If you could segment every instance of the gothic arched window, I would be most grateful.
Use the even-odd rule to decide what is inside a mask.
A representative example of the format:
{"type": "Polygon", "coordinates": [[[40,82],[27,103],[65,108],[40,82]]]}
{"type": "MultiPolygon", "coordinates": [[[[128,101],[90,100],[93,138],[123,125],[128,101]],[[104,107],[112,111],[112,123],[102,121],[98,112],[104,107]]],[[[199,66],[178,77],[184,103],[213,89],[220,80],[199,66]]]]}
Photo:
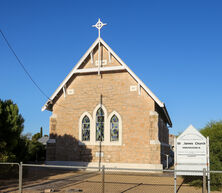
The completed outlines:
{"type": "Polygon", "coordinates": [[[88,116],[86,114],[82,120],[82,141],[90,141],[90,120],[88,116]]]}
{"type": "Polygon", "coordinates": [[[96,115],[96,141],[104,141],[104,112],[102,108],[101,107],[97,110],[96,115]]]}
{"type": "Polygon", "coordinates": [[[113,115],[110,121],[110,141],[118,141],[119,139],[119,120],[117,116],[115,115],[113,115]]]}

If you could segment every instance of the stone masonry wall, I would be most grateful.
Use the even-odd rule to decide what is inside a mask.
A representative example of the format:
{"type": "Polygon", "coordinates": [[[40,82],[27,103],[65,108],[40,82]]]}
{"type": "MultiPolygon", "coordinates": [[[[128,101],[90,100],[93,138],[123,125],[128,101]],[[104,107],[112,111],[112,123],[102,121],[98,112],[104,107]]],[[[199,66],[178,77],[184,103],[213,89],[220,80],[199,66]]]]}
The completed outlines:
{"type": "Polygon", "coordinates": [[[160,115],[158,119],[159,133],[159,140],[161,143],[161,163],[167,162],[166,161],[167,158],[166,155],[169,155],[170,146],[169,145],[169,130],[166,123],[161,117],[160,115]]]}
{"type": "Polygon", "coordinates": [[[133,85],[137,86],[137,82],[132,78],[128,72],[116,72],[114,73],[103,73],[100,77],[96,74],[81,74],[76,77],[66,89],[74,89],[74,94],[72,95],[61,96],[53,107],[53,114],[50,120],[50,135],[56,138],[56,144],[55,159],[59,161],[88,161],[97,162],[99,158],[95,156],[97,152],[102,151],[104,155],[100,161],[110,163],[132,163],[155,164],[160,164],[161,160],[160,154],[161,148],[160,144],[156,143],[151,143],[151,141],[158,141],[159,136],[158,135],[158,117],[155,113],[155,105],[153,99],[141,88],[141,95],[139,95],[138,90],[134,92],[130,91],[130,86],[133,85]],[[107,117],[111,112],[115,111],[119,113],[122,119],[122,145],[118,146],[109,146],[89,145],[79,146],[79,119],[82,114],[87,111],[92,116],[95,108],[101,101],[107,110],[107,117]]]}

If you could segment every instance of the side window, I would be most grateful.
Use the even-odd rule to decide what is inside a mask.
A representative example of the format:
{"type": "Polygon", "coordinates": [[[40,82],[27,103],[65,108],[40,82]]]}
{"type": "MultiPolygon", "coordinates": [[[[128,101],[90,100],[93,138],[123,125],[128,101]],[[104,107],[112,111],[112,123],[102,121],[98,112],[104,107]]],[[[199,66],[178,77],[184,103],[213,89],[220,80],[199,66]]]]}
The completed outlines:
{"type": "Polygon", "coordinates": [[[115,115],[113,115],[110,121],[110,141],[119,141],[119,120],[117,116],[115,115]]]}
{"type": "Polygon", "coordinates": [[[96,141],[104,141],[104,112],[102,108],[99,108],[96,113],[96,141]]]}
{"type": "Polygon", "coordinates": [[[86,114],[82,120],[82,141],[90,141],[90,120],[88,116],[86,114]]]}

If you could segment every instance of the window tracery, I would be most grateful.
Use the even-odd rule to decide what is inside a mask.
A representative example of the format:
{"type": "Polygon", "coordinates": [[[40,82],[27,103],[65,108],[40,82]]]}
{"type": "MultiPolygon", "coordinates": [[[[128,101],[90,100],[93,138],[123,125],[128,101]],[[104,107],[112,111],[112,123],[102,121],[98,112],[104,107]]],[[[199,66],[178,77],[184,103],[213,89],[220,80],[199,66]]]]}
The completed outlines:
{"type": "Polygon", "coordinates": [[[82,141],[90,141],[90,120],[88,116],[86,114],[82,120],[82,141]]]}
{"type": "Polygon", "coordinates": [[[119,120],[117,116],[115,115],[113,115],[110,121],[110,141],[118,141],[119,139],[119,120]]]}
{"type": "Polygon", "coordinates": [[[101,107],[97,110],[96,115],[96,141],[104,141],[104,112],[102,108],[101,107]]]}

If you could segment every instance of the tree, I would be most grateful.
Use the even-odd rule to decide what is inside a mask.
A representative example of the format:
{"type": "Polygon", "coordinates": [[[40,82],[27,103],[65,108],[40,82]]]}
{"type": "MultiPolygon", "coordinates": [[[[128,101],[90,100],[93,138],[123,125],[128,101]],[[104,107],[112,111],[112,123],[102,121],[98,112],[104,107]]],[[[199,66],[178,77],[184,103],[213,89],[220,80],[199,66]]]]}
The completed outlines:
{"type": "Polygon", "coordinates": [[[4,101],[0,99],[0,161],[16,161],[16,154],[19,152],[16,152],[16,148],[19,143],[20,139],[20,136],[23,130],[24,126],[24,120],[21,114],[19,114],[19,110],[17,105],[15,104],[10,100],[6,100],[4,101]]]}
{"type": "Polygon", "coordinates": [[[45,149],[44,145],[43,145],[36,140],[31,140],[30,142],[29,140],[28,151],[28,157],[29,155],[28,160],[31,161],[43,161],[45,158],[45,149]]]}
{"type": "Polygon", "coordinates": [[[32,139],[30,134],[24,135],[21,134],[23,130],[24,126],[24,120],[19,111],[18,106],[10,100],[6,100],[4,101],[0,99],[0,162],[6,162],[8,161],[13,162],[28,161],[45,160],[45,146],[38,142],[38,139],[42,137],[42,128],[41,126],[40,133],[33,134],[32,139]]]}
{"type": "MultiPolygon", "coordinates": [[[[222,170],[222,139],[222,121],[218,121],[218,122],[213,121],[211,122],[210,122],[202,129],[200,131],[205,137],[209,137],[210,145],[210,170],[222,170]]],[[[218,174],[212,173],[211,172],[210,177],[211,190],[221,190],[222,186],[222,174],[218,174]]],[[[189,183],[190,185],[197,186],[201,187],[203,185],[203,181],[202,176],[183,176],[184,180],[185,183],[189,183]]]]}
{"type": "Polygon", "coordinates": [[[42,138],[41,137],[41,131],[40,129],[40,133],[37,133],[33,135],[31,140],[28,141],[28,161],[43,161],[45,158],[45,146],[39,142],[38,143],[38,139],[42,138]]]}
{"type": "MultiPolygon", "coordinates": [[[[200,131],[205,137],[209,136],[210,146],[210,169],[213,170],[222,170],[222,128],[222,121],[218,121],[218,122],[213,121],[209,123],[200,131]]],[[[212,187],[213,189],[217,189],[221,187],[222,185],[222,174],[211,174],[211,181],[212,187]]]]}
{"type": "Polygon", "coordinates": [[[41,138],[43,135],[43,128],[41,126],[40,131],[41,138]]]}
{"type": "Polygon", "coordinates": [[[32,136],[32,141],[37,141],[40,137],[41,139],[41,133],[37,133],[32,136]]]}
{"type": "Polygon", "coordinates": [[[216,121],[208,123],[200,132],[206,137],[207,136],[209,136],[210,146],[210,158],[211,170],[222,170],[222,139],[222,121],[214,122],[216,121]]]}

